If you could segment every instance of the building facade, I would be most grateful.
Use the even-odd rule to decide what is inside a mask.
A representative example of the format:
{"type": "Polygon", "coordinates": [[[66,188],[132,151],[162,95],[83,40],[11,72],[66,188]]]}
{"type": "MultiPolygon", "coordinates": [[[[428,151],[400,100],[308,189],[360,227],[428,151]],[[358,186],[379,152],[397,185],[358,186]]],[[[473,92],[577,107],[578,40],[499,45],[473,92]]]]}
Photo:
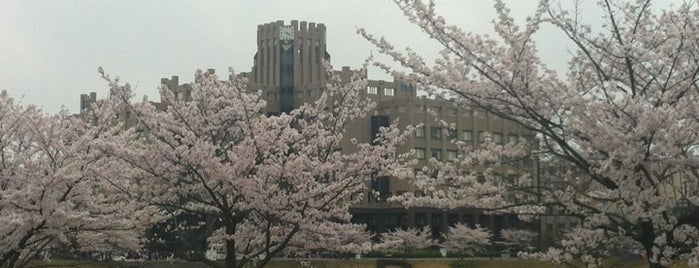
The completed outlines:
{"type": "MultiPolygon", "coordinates": [[[[370,142],[382,126],[386,126],[398,119],[399,127],[422,124],[416,131],[414,137],[401,149],[405,152],[413,150],[418,163],[417,168],[427,165],[430,158],[445,161],[451,161],[458,156],[457,146],[451,140],[459,140],[476,147],[484,141],[484,133],[490,133],[493,141],[500,144],[533,139],[533,134],[514,124],[476,108],[456,107],[454,102],[418,96],[416,87],[400,81],[368,80],[367,88],[362,91],[362,96],[372,98],[377,104],[372,114],[367,118],[354,122],[345,135],[361,142],[370,142]],[[438,119],[448,122],[451,127],[443,128],[438,119]]],[[[331,59],[330,55],[326,50],[326,28],[324,24],[292,20],[289,24],[279,21],[259,25],[257,29],[257,50],[253,57],[254,64],[249,72],[239,74],[247,78],[249,90],[260,91],[267,104],[267,114],[277,114],[287,112],[319,97],[329,81],[328,65],[331,59]]],[[[399,204],[387,202],[388,197],[408,192],[420,193],[410,183],[396,178],[381,177],[372,179],[362,203],[351,208],[354,222],[367,224],[372,231],[379,233],[399,227],[420,226],[430,226],[435,234],[446,231],[447,226],[460,222],[489,227],[495,232],[505,228],[537,228],[535,224],[520,222],[515,215],[497,214],[486,214],[476,209],[466,208],[450,211],[433,208],[416,208],[406,209],[399,204]]],[[[189,98],[190,84],[180,84],[178,76],[160,79],[162,83],[175,93],[176,98],[189,98]]],[[[534,159],[524,159],[509,169],[536,174],[538,161],[534,159]]],[[[348,66],[331,72],[347,81],[354,73],[348,66]]],[[[88,106],[96,98],[92,95],[82,95],[81,100],[81,109],[88,106]]],[[[517,176],[513,172],[503,171],[503,176],[517,176]]]]}
{"type": "MultiPolygon", "coordinates": [[[[494,142],[504,144],[512,141],[533,139],[532,134],[515,124],[474,108],[457,107],[453,102],[418,96],[416,89],[409,84],[400,81],[368,80],[367,88],[361,93],[376,102],[377,106],[369,118],[355,122],[346,135],[362,142],[370,142],[382,126],[386,126],[397,119],[401,127],[422,124],[416,131],[415,136],[401,149],[405,151],[414,150],[419,167],[426,165],[430,158],[449,162],[458,156],[457,146],[451,141],[457,139],[475,146],[482,142],[487,131],[494,142]],[[437,119],[450,123],[451,128],[444,129],[437,119]]],[[[288,24],[280,21],[259,25],[257,32],[257,50],[251,72],[245,74],[252,90],[261,90],[267,102],[269,113],[286,112],[318,97],[329,80],[324,61],[330,62],[330,55],[326,50],[326,27],[322,24],[292,21],[288,24]]],[[[399,204],[387,202],[389,197],[407,192],[418,192],[410,183],[394,178],[373,178],[362,204],[352,207],[354,221],[367,224],[373,231],[381,232],[399,227],[416,226],[430,226],[434,232],[444,232],[449,225],[459,222],[488,226],[496,231],[505,228],[520,227],[534,227],[520,221],[513,215],[489,215],[477,210],[467,208],[451,211],[444,211],[433,208],[421,208],[405,209],[399,204]]],[[[538,162],[533,159],[526,159],[515,165],[514,169],[536,175],[538,162]]],[[[348,66],[333,72],[346,80],[353,74],[348,66]]],[[[517,174],[503,174],[503,176],[514,176],[517,174]]]]}

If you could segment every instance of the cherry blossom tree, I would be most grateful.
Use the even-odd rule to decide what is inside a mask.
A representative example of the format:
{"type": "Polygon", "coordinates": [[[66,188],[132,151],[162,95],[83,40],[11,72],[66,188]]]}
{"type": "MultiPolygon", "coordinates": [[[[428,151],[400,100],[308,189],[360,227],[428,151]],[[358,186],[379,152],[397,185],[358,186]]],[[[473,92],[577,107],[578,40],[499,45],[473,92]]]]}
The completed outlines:
{"type": "Polygon", "coordinates": [[[380,235],[381,241],[387,247],[397,249],[405,253],[406,253],[410,250],[417,249],[424,249],[436,245],[438,241],[433,238],[430,228],[423,227],[421,228],[410,228],[404,229],[398,228],[380,235]]]}
{"type": "MultiPolygon", "coordinates": [[[[598,267],[627,267],[628,265],[623,258],[609,258],[609,256],[614,256],[618,257],[624,254],[633,254],[641,251],[642,247],[638,242],[622,235],[612,237],[602,230],[585,228],[576,228],[564,234],[562,239],[558,248],[550,248],[546,251],[533,253],[527,252],[520,252],[520,256],[524,258],[533,258],[547,261],[555,263],[566,263],[574,266],[575,261],[579,260],[587,266],[598,267]]],[[[635,256],[641,257],[639,254],[635,256]]]]}
{"type": "Polygon", "coordinates": [[[404,135],[393,128],[386,128],[375,144],[360,143],[343,135],[350,123],[365,116],[375,106],[369,99],[359,97],[359,89],[365,88],[366,81],[359,72],[348,83],[341,83],[338,77],[333,77],[318,99],[287,113],[268,115],[264,113],[265,103],[258,92],[247,92],[246,79],[239,78],[220,82],[215,74],[198,71],[192,85],[191,98],[176,98],[170,89],[163,87],[160,92],[161,108],[156,108],[150,101],[134,102],[129,84],[122,85],[107,75],[113,98],[120,99],[134,124],[131,131],[117,139],[104,140],[100,147],[103,152],[129,166],[133,171],[132,178],[142,186],[128,191],[145,203],[156,205],[171,215],[190,214],[202,220],[188,224],[181,222],[171,227],[183,230],[204,227],[207,243],[227,253],[224,265],[206,259],[203,249],[192,252],[174,252],[181,258],[203,262],[212,266],[239,267],[263,267],[273,256],[302,254],[307,250],[320,249],[346,251],[366,251],[368,235],[364,235],[365,226],[350,224],[349,206],[359,201],[368,181],[374,176],[383,176],[387,165],[395,162],[397,145],[404,135]]]}
{"type": "Polygon", "coordinates": [[[128,181],[114,173],[109,181],[101,180],[99,176],[109,165],[94,148],[93,139],[103,136],[109,136],[120,128],[109,124],[97,125],[92,122],[109,123],[111,117],[101,118],[94,115],[81,117],[70,116],[65,110],[55,115],[44,114],[40,109],[32,105],[24,107],[17,103],[4,91],[0,93],[0,267],[23,267],[40,252],[57,248],[61,250],[80,250],[88,252],[119,250],[137,250],[142,246],[139,239],[154,211],[145,207],[123,195],[115,185],[127,186],[128,181]]]}
{"type": "Polygon", "coordinates": [[[499,243],[509,248],[515,252],[511,253],[516,253],[520,251],[524,250],[532,246],[535,238],[537,237],[537,233],[530,230],[518,229],[504,229],[500,231],[501,240],[499,243]]]}
{"type": "Polygon", "coordinates": [[[485,250],[485,246],[490,245],[490,241],[492,237],[492,233],[488,230],[479,226],[472,228],[465,224],[458,223],[448,228],[447,232],[444,236],[445,241],[439,244],[441,247],[449,251],[460,253],[462,258],[464,255],[471,256],[477,253],[485,250]]]}
{"type": "MultiPolygon", "coordinates": [[[[542,213],[542,206],[558,206],[562,212],[580,218],[580,226],[568,237],[584,241],[624,237],[636,242],[649,258],[649,267],[666,267],[679,258],[687,258],[691,264],[699,264],[699,233],[695,214],[699,199],[698,151],[699,139],[699,86],[699,46],[696,41],[699,36],[699,8],[690,4],[679,4],[667,10],[655,11],[650,0],[632,1],[601,0],[598,4],[604,14],[602,27],[596,28],[584,24],[578,9],[569,11],[547,1],[540,1],[535,12],[522,23],[516,23],[503,1],[495,1],[494,36],[466,32],[448,23],[435,12],[434,4],[416,0],[395,0],[407,18],[444,47],[434,66],[427,65],[424,59],[411,50],[404,52],[397,50],[387,41],[360,30],[380,51],[411,70],[410,74],[400,73],[383,64],[376,65],[398,76],[412,81],[433,94],[454,99],[458,105],[476,107],[534,132],[538,141],[534,148],[539,157],[561,161],[567,166],[558,179],[562,187],[532,183],[500,190],[507,193],[514,189],[541,196],[523,203],[519,213],[542,213]],[[541,63],[534,36],[543,24],[554,26],[574,47],[565,78],[541,63]]],[[[466,189],[483,189],[467,175],[460,177],[443,177],[432,181],[416,180],[418,186],[432,192],[431,203],[447,206],[472,205],[459,200],[467,193],[493,193],[466,189]]],[[[548,251],[550,259],[561,260],[570,255],[570,246],[548,251]]],[[[597,256],[585,255],[580,258],[592,265],[599,265],[597,256]]],[[[497,185],[494,176],[484,176],[489,186],[497,185]]],[[[495,153],[490,158],[500,163],[507,158],[495,153]]],[[[506,207],[498,197],[489,207],[506,207]]],[[[596,247],[606,248],[606,243],[590,243],[596,247]]],[[[489,155],[477,149],[476,155],[489,155]]],[[[416,206],[416,199],[406,200],[416,206]]],[[[586,251],[576,246],[577,253],[586,251]]],[[[600,250],[603,255],[612,251],[600,250]]]]}

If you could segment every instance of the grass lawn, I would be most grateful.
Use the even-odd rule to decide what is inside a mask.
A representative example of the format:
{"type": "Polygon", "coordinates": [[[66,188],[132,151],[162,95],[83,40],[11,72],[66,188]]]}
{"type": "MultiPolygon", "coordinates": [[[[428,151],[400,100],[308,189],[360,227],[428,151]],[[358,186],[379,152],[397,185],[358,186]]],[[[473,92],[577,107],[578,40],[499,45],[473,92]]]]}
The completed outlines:
{"type": "MultiPolygon", "coordinates": [[[[407,260],[415,268],[518,268],[522,267],[531,268],[568,268],[571,266],[563,265],[557,265],[549,263],[531,260],[514,259],[467,259],[456,264],[454,260],[407,260]]],[[[361,260],[334,260],[332,261],[311,261],[312,267],[319,268],[376,268],[375,261],[361,260]]],[[[289,261],[271,262],[267,267],[274,268],[283,268],[287,267],[294,268],[302,268],[300,264],[289,261]]],[[[645,268],[649,266],[641,261],[627,262],[628,265],[622,267],[633,268],[645,268]]],[[[676,265],[672,267],[686,267],[686,265],[676,265]]]]}
{"type": "MultiPolygon", "coordinates": [[[[438,260],[432,259],[426,260],[412,259],[407,261],[415,268],[516,268],[520,267],[533,268],[559,268],[570,267],[565,265],[558,265],[530,260],[522,260],[514,259],[467,259],[462,261],[456,266],[454,260],[438,260]]],[[[34,261],[28,267],[38,268],[41,267],[63,267],[86,268],[111,268],[115,267],[130,268],[190,268],[208,267],[198,263],[156,261],[138,262],[99,262],[77,261],[67,261],[57,260],[50,263],[46,263],[42,261],[34,261]]],[[[375,260],[315,260],[311,262],[311,267],[320,268],[372,268],[376,267],[375,260]]],[[[298,261],[286,260],[274,260],[265,267],[272,268],[303,268],[298,261]]],[[[632,268],[644,268],[649,266],[640,261],[625,262],[623,267],[632,268]]],[[[687,267],[686,263],[676,263],[673,268],[687,267]]]]}

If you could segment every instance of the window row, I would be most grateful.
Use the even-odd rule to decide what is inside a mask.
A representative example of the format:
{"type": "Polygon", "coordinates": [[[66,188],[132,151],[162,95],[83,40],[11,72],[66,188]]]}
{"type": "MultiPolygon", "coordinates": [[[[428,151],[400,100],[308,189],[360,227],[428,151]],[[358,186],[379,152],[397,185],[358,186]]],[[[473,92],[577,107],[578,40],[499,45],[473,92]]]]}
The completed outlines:
{"type": "MultiPolygon", "coordinates": [[[[368,86],[367,89],[367,94],[378,95],[379,89],[378,87],[374,86],[368,86]]],[[[395,90],[392,88],[383,88],[383,95],[388,96],[394,96],[395,94],[395,90]]]]}
{"type": "MultiPolygon", "coordinates": [[[[319,97],[320,92],[316,90],[312,90],[308,91],[304,91],[294,92],[293,94],[293,98],[297,99],[301,99],[308,98],[313,99],[319,97]]],[[[267,100],[274,100],[281,99],[282,94],[278,92],[267,92],[267,100]]]]}
{"type": "MultiPolygon", "coordinates": [[[[486,119],[488,113],[482,110],[460,109],[453,107],[425,106],[427,105],[419,104],[415,106],[414,112],[419,113],[425,113],[429,109],[430,111],[440,115],[447,116],[452,116],[471,117],[482,120],[486,119]]],[[[493,120],[501,120],[503,119],[497,116],[492,115],[489,117],[493,120]]]]}
{"type": "MultiPolygon", "coordinates": [[[[436,140],[442,140],[442,135],[445,131],[440,127],[430,127],[430,138],[436,140]]],[[[458,137],[461,141],[465,141],[470,142],[474,141],[474,131],[465,129],[461,131],[461,136],[458,137]]],[[[504,138],[504,134],[500,132],[492,132],[491,137],[492,141],[497,144],[502,144],[505,142],[504,138]]],[[[425,138],[426,136],[425,127],[419,127],[414,129],[414,133],[416,138],[425,138]]],[[[446,129],[446,139],[451,140],[457,139],[457,133],[458,134],[456,129],[446,129]]],[[[520,142],[520,136],[516,134],[507,134],[507,143],[515,143],[520,142]]],[[[485,131],[477,131],[476,141],[481,142],[485,142],[487,137],[485,131]]],[[[526,135],[522,135],[521,138],[525,139],[529,139],[526,135]]]]}
{"type": "MultiPolygon", "coordinates": [[[[442,154],[443,150],[440,148],[431,148],[428,150],[422,147],[415,147],[413,151],[414,158],[420,160],[425,160],[433,158],[440,161],[444,160],[449,161],[455,161],[458,157],[458,150],[446,150],[446,158],[443,158],[442,154]],[[429,155],[427,154],[429,151],[429,155]]],[[[525,167],[532,167],[534,163],[534,159],[528,155],[518,159],[505,160],[511,164],[520,164],[525,167]]]]}
{"type": "MultiPolygon", "coordinates": [[[[442,155],[442,149],[438,148],[431,148],[429,151],[429,156],[430,158],[434,158],[438,160],[443,160],[442,155]]],[[[420,148],[419,146],[418,148],[414,148],[414,155],[416,159],[419,159],[423,160],[427,158],[426,152],[427,152],[425,148],[420,148]]],[[[457,150],[446,150],[446,160],[449,161],[453,161],[458,158],[458,154],[457,150]]]]}
{"type": "MultiPolygon", "coordinates": [[[[397,196],[401,196],[407,193],[407,191],[401,190],[397,190],[399,191],[391,192],[392,191],[383,192],[381,196],[379,197],[374,196],[372,193],[368,193],[367,203],[387,203],[390,201],[386,200],[390,197],[397,196]]],[[[416,190],[412,193],[417,197],[421,197],[425,196],[425,192],[418,190],[416,190]]],[[[416,213],[419,214],[421,213],[416,213]]]]}

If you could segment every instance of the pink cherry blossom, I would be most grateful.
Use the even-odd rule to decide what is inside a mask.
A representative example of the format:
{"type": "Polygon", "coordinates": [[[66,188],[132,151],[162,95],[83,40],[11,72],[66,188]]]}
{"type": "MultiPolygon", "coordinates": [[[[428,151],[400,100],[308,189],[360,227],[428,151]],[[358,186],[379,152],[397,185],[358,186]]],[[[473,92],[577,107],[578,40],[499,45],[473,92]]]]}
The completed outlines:
{"type": "Polygon", "coordinates": [[[431,93],[453,99],[458,106],[476,107],[515,123],[534,133],[538,143],[528,152],[535,153],[543,168],[560,162],[563,170],[550,178],[537,177],[536,171],[524,175],[530,178],[513,184],[500,184],[492,172],[506,168],[505,162],[515,156],[516,148],[465,148],[457,164],[430,167],[444,172],[431,180],[419,175],[412,181],[428,194],[421,197],[408,195],[395,199],[409,206],[429,205],[448,208],[471,207],[513,212],[531,216],[543,215],[543,207],[554,207],[580,220],[580,226],[563,238],[562,247],[550,250],[546,254],[550,260],[569,261],[574,257],[596,266],[614,251],[615,244],[600,242],[622,238],[630,240],[628,251],[640,247],[652,267],[666,267],[679,259],[689,259],[690,263],[697,263],[699,242],[695,209],[699,204],[699,133],[699,65],[697,39],[699,35],[699,10],[695,4],[679,4],[661,12],[652,8],[652,1],[599,1],[604,23],[599,29],[583,24],[580,13],[561,9],[552,1],[540,1],[535,12],[521,24],[515,22],[503,1],[495,1],[494,36],[465,32],[436,14],[433,2],[428,3],[418,0],[394,0],[408,19],[444,48],[432,67],[412,50],[398,51],[389,41],[360,29],[360,33],[380,51],[412,72],[402,73],[383,63],[375,64],[395,76],[412,81],[431,93]],[[556,26],[562,38],[572,41],[572,55],[566,75],[561,76],[541,62],[534,37],[543,24],[556,26]],[[508,199],[503,196],[522,193],[521,198],[508,199]],[[480,182],[474,167],[482,169],[480,182]],[[540,178],[555,183],[537,184],[540,178]],[[581,239],[590,243],[578,243],[570,239],[581,239]]]}
{"type": "MultiPolygon", "coordinates": [[[[208,245],[226,253],[225,267],[263,266],[276,255],[300,256],[311,250],[327,250],[362,253],[371,249],[370,236],[363,225],[350,224],[349,207],[360,201],[368,181],[374,176],[384,176],[396,170],[396,149],[407,136],[393,128],[386,128],[376,145],[352,142],[344,134],[352,122],[359,120],[375,106],[373,102],[358,95],[366,85],[365,76],[358,72],[349,83],[340,83],[339,77],[333,77],[317,100],[280,115],[265,115],[266,105],[259,93],[248,91],[245,78],[221,81],[214,74],[198,71],[192,87],[191,98],[176,100],[172,91],[165,86],[160,90],[161,108],[156,108],[150,101],[136,102],[132,100],[129,85],[122,85],[105,75],[111,86],[111,100],[115,107],[122,107],[130,116],[133,126],[121,136],[101,140],[98,148],[118,164],[128,166],[128,175],[137,186],[128,190],[139,200],[158,207],[169,216],[184,213],[200,216],[202,221],[190,225],[183,223],[171,225],[174,230],[198,230],[205,233],[208,245]]],[[[204,259],[204,251],[178,257],[204,262],[215,267],[220,264],[204,259]]]]}

